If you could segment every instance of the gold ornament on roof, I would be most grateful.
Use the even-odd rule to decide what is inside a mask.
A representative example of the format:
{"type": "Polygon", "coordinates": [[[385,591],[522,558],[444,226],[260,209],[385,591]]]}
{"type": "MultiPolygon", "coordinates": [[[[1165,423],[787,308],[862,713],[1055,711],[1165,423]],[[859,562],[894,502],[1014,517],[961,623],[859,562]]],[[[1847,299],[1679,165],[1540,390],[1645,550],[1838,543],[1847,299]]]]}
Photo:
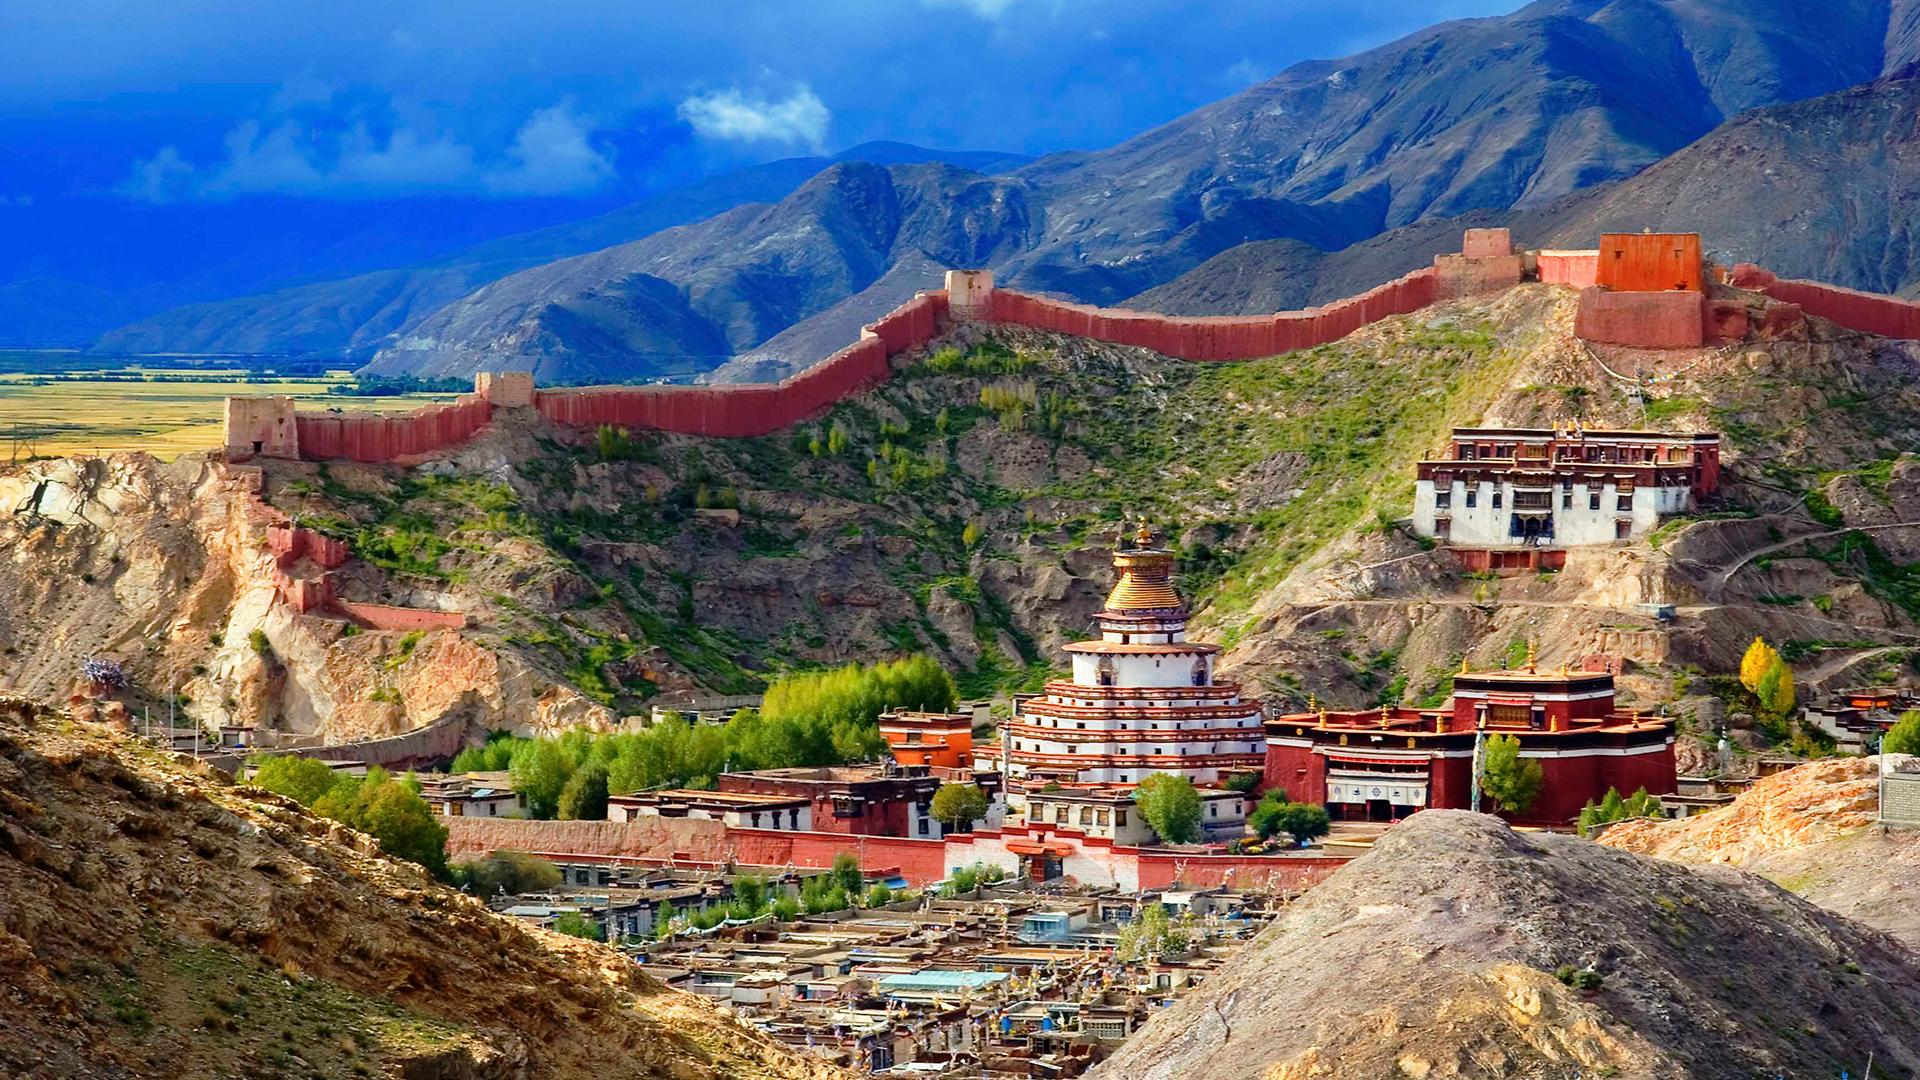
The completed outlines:
{"type": "Polygon", "coordinates": [[[1470,671],[1468,658],[1463,654],[1461,661],[1459,672],[1461,674],[1468,674],[1470,671]]]}
{"type": "Polygon", "coordinates": [[[1526,662],[1526,670],[1530,673],[1536,672],[1537,652],[1536,642],[1530,638],[1527,643],[1526,662]]]}
{"type": "Polygon", "coordinates": [[[1136,547],[1145,548],[1152,546],[1155,538],[1151,525],[1143,518],[1139,523],[1134,536],[1136,547]]]}

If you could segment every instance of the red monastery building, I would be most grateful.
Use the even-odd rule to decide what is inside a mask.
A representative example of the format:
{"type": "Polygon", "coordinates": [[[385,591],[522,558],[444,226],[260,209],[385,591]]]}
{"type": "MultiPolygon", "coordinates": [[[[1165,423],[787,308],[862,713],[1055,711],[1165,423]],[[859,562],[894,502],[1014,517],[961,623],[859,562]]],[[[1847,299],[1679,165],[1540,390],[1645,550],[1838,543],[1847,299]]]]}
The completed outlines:
{"type": "Polygon", "coordinates": [[[1610,786],[1627,795],[1641,788],[1658,795],[1676,792],[1673,721],[1615,707],[1613,675],[1604,672],[1537,671],[1530,655],[1523,670],[1458,673],[1450,705],[1435,710],[1395,707],[1361,711],[1315,711],[1268,719],[1265,788],[1284,790],[1291,799],[1325,804],[1336,819],[1391,821],[1423,808],[1474,809],[1476,758],[1489,735],[1518,738],[1522,758],[1540,762],[1545,780],[1537,802],[1518,820],[1559,826],[1574,818],[1588,801],[1601,799],[1610,786]]]}

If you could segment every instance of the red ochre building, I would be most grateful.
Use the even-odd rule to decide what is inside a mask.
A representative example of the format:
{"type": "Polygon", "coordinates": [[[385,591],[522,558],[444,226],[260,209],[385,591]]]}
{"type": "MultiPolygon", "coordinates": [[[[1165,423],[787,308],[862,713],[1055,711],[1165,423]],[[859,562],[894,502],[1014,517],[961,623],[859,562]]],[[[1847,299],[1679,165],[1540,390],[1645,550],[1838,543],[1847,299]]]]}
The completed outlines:
{"type": "Polygon", "coordinates": [[[1587,801],[1601,799],[1610,787],[1628,795],[1641,788],[1658,795],[1676,792],[1672,720],[1616,708],[1612,674],[1574,671],[1537,671],[1531,659],[1521,671],[1460,672],[1449,705],[1438,709],[1391,707],[1360,711],[1320,710],[1274,717],[1266,722],[1265,788],[1283,790],[1294,800],[1325,804],[1335,819],[1389,821],[1425,808],[1472,809],[1475,750],[1485,736],[1510,735],[1519,739],[1521,756],[1541,764],[1545,781],[1535,805],[1515,819],[1532,824],[1561,825],[1575,818],[1587,801]]]}
{"type": "Polygon", "coordinates": [[[882,714],[878,720],[878,728],[894,760],[904,766],[924,765],[939,769],[970,769],[973,764],[973,716],[965,712],[947,713],[899,710],[882,714]]]}

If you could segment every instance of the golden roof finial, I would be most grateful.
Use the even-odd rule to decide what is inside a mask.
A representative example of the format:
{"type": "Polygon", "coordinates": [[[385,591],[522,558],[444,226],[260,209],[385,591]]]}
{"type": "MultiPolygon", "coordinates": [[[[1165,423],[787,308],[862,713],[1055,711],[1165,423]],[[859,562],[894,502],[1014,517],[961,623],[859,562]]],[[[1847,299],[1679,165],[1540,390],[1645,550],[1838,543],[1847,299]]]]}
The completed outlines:
{"type": "Polygon", "coordinates": [[[1388,727],[1390,718],[1388,705],[1384,703],[1380,706],[1379,726],[1383,728],[1388,727]]]}
{"type": "Polygon", "coordinates": [[[1134,536],[1136,547],[1145,548],[1151,547],[1154,541],[1154,532],[1148,521],[1143,517],[1139,522],[1134,536]]]}
{"type": "Polygon", "coordinates": [[[1327,719],[1327,713],[1323,706],[1319,709],[1317,714],[1319,727],[1325,727],[1327,719]]]}
{"type": "Polygon", "coordinates": [[[1537,652],[1536,642],[1530,638],[1527,643],[1526,662],[1526,670],[1530,673],[1536,672],[1537,652]]]}
{"type": "Polygon", "coordinates": [[[1310,711],[1314,711],[1318,708],[1317,697],[1315,693],[1310,692],[1308,706],[1310,711]]]}
{"type": "Polygon", "coordinates": [[[1463,655],[1461,661],[1459,672],[1461,674],[1466,674],[1470,673],[1469,662],[1467,656],[1463,655]]]}

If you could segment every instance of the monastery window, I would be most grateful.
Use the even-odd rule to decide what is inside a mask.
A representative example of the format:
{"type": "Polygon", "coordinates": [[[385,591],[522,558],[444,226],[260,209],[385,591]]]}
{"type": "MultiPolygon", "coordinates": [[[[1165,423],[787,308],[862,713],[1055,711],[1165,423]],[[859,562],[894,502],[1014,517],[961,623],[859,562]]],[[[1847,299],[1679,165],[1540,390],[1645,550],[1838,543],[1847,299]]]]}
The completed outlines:
{"type": "Polygon", "coordinates": [[[1163,748],[1157,746],[1153,748],[1153,754],[1158,755],[1163,754],[1163,748]]]}
{"type": "Polygon", "coordinates": [[[1572,509],[1573,503],[1573,496],[1571,490],[1562,490],[1561,509],[1572,509]]]}
{"type": "Polygon", "coordinates": [[[1633,496],[1630,492],[1618,494],[1616,498],[1616,507],[1618,512],[1631,512],[1633,508],[1633,496]]]}
{"type": "Polygon", "coordinates": [[[1211,818],[1217,818],[1218,814],[1218,807],[1217,803],[1210,803],[1208,806],[1208,816],[1211,818]]]}
{"type": "Polygon", "coordinates": [[[1436,490],[1434,500],[1434,504],[1437,509],[1449,509],[1451,506],[1451,494],[1450,490],[1436,490]]]}
{"type": "Polygon", "coordinates": [[[1097,666],[1097,684],[1104,687],[1110,687],[1115,685],[1115,673],[1113,660],[1109,657],[1102,657],[1097,666]]]}
{"type": "Polygon", "coordinates": [[[1192,672],[1192,684],[1197,687],[1202,687],[1209,684],[1209,675],[1207,662],[1204,658],[1195,661],[1192,672]]]}
{"type": "Polygon", "coordinates": [[[1494,726],[1521,726],[1530,725],[1532,712],[1530,706],[1518,704],[1490,704],[1488,707],[1489,723],[1494,726]]]}
{"type": "Polygon", "coordinates": [[[1076,722],[1076,728],[1080,730],[1084,730],[1086,726],[1084,722],[1076,722]]]}
{"type": "Polygon", "coordinates": [[[1462,460],[1475,460],[1476,452],[1476,447],[1471,444],[1462,444],[1459,448],[1459,458],[1462,460]]]}
{"type": "Polygon", "coordinates": [[[1079,814],[1079,824],[1084,825],[1089,825],[1093,823],[1093,811],[1091,807],[1081,806],[1079,814]]]}
{"type": "Polygon", "coordinates": [[[1492,493],[1492,502],[1491,504],[1494,509],[1500,509],[1503,504],[1503,493],[1497,486],[1492,493]]]}
{"type": "Polygon", "coordinates": [[[1449,518],[1438,518],[1435,522],[1435,533],[1438,538],[1444,539],[1450,537],[1450,528],[1451,522],[1449,518]]]}
{"type": "Polygon", "coordinates": [[[1477,504],[1477,485],[1472,485],[1467,488],[1465,494],[1465,506],[1468,508],[1475,508],[1477,504]]]}
{"type": "Polygon", "coordinates": [[[1626,540],[1631,538],[1631,521],[1623,519],[1615,521],[1615,532],[1617,540],[1626,540]]]}
{"type": "Polygon", "coordinates": [[[1597,511],[1600,509],[1601,493],[1596,489],[1590,491],[1589,496],[1588,507],[1590,511],[1597,511]]]}
{"type": "Polygon", "coordinates": [[[1115,818],[1115,825],[1118,827],[1124,827],[1128,824],[1127,815],[1127,809],[1116,808],[1114,812],[1115,818]]]}

